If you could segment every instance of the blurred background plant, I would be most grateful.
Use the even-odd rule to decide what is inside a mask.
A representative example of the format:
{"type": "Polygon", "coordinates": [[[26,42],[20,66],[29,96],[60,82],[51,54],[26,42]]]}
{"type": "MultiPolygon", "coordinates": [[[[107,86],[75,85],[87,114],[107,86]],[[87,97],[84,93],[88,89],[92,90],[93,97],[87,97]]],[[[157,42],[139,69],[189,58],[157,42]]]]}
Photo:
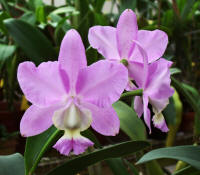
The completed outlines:
{"type": "MultiPolygon", "coordinates": [[[[176,90],[175,95],[170,99],[170,103],[164,112],[166,118],[170,128],[170,131],[167,136],[166,146],[171,146],[175,143],[176,134],[181,126],[191,132],[193,129],[193,142],[199,143],[200,127],[199,119],[200,115],[200,97],[199,93],[200,81],[200,51],[199,47],[200,39],[200,0],[97,0],[65,0],[62,5],[56,6],[58,1],[50,0],[47,5],[41,0],[0,0],[1,7],[0,16],[0,137],[4,139],[16,136],[19,124],[23,111],[27,108],[28,104],[23,96],[18,84],[16,75],[18,64],[24,61],[32,61],[37,65],[44,61],[49,61],[56,60],[58,55],[60,43],[64,35],[69,29],[74,28],[78,30],[82,37],[86,50],[88,65],[102,58],[97,52],[89,46],[87,35],[90,27],[96,25],[107,25],[116,26],[117,21],[122,11],[129,8],[137,13],[139,29],[153,30],[160,29],[166,32],[169,37],[169,45],[163,57],[174,62],[171,72],[173,77],[172,84],[176,90]],[[188,111],[190,115],[188,120],[188,111]]],[[[131,115],[136,115],[133,110],[122,104],[116,103],[116,111],[121,115],[132,117],[131,115]],[[122,114],[121,109],[125,109],[127,112],[122,114]]],[[[122,126],[121,128],[131,139],[135,137],[135,130],[130,130],[122,126]]],[[[155,137],[151,135],[150,137],[159,139],[166,137],[156,130],[152,132],[157,134],[155,137]]],[[[132,98],[124,98],[124,102],[131,105],[132,98]]],[[[127,128],[127,121],[120,117],[121,123],[125,123],[127,128]]],[[[136,139],[145,139],[145,134],[136,139]]],[[[115,166],[111,160],[108,164],[115,166]]],[[[157,166],[155,162],[149,166],[157,166]]],[[[106,141],[112,143],[109,137],[106,141]]],[[[139,132],[145,126],[142,125],[139,132]]],[[[120,159],[119,164],[121,165],[120,159]]]]}

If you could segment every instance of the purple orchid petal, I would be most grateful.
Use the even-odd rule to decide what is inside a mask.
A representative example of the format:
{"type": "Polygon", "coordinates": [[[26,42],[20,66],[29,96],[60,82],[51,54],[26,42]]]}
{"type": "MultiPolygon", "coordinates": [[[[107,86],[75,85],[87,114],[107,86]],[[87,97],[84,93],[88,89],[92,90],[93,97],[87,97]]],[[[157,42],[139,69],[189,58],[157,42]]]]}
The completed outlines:
{"type": "Polygon", "coordinates": [[[164,59],[161,59],[149,65],[149,74],[147,82],[147,86],[145,90],[145,93],[153,99],[159,99],[168,98],[173,95],[174,91],[170,86],[171,79],[170,78],[170,72],[169,68],[171,65],[173,63],[164,59]]]}
{"type": "Polygon", "coordinates": [[[24,114],[22,119],[20,123],[20,132],[22,136],[27,137],[36,135],[41,133],[46,130],[53,124],[52,121],[53,112],[60,108],[60,106],[53,106],[45,108],[40,108],[34,105],[33,105],[29,107],[24,114]]]}
{"type": "Polygon", "coordinates": [[[84,152],[85,152],[85,150],[89,147],[93,146],[94,144],[94,143],[90,141],[90,140],[85,137],[81,137],[83,136],[79,137],[78,137],[73,140],[73,151],[75,155],[78,155],[84,152]]]}
{"type": "Polygon", "coordinates": [[[155,127],[159,129],[163,132],[168,132],[169,130],[167,126],[164,118],[162,114],[163,113],[159,113],[154,115],[152,121],[153,119],[153,123],[155,127]]]}
{"type": "Polygon", "coordinates": [[[150,97],[148,98],[150,98],[150,102],[152,106],[156,109],[158,113],[162,112],[165,107],[169,104],[169,99],[168,98],[158,99],[154,99],[150,97]]]}
{"type": "Polygon", "coordinates": [[[144,111],[143,106],[143,102],[141,97],[137,96],[136,96],[134,100],[134,109],[135,111],[138,115],[138,117],[141,117],[144,111]]]}
{"type": "Polygon", "coordinates": [[[148,102],[149,104],[148,98],[149,97],[144,94],[143,95],[143,106],[144,110],[143,108],[144,112],[144,120],[149,129],[149,133],[151,133],[151,120],[150,111],[148,107],[148,102]]]}
{"type": "Polygon", "coordinates": [[[145,80],[144,79],[144,68],[143,63],[133,62],[135,61],[129,61],[129,63],[127,67],[128,69],[129,77],[131,77],[141,89],[142,85],[143,86],[145,80]]]}
{"type": "MultiPolygon", "coordinates": [[[[143,30],[139,30],[137,38],[138,41],[142,46],[147,53],[148,57],[148,61],[149,63],[154,61],[160,58],[164,53],[166,49],[168,42],[168,37],[166,33],[160,30],[149,31],[143,30]]],[[[137,61],[142,63],[143,61],[143,57],[140,52],[138,48],[139,47],[135,47],[133,51],[131,56],[131,60],[137,61]]]]}
{"type": "Polygon", "coordinates": [[[97,26],[89,28],[89,32],[88,37],[90,45],[94,48],[98,50],[99,53],[103,55],[106,59],[116,60],[120,60],[120,57],[117,48],[116,32],[116,28],[108,26],[97,26]]]}
{"type": "Polygon", "coordinates": [[[128,74],[127,70],[122,64],[105,61],[102,60],[97,62],[86,68],[81,70],[79,75],[76,88],[77,88],[77,94],[83,96],[84,100],[91,103],[95,104],[100,107],[104,107],[109,106],[119,99],[121,94],[125,88],[127,84],[128,80],[128,74]]]}
{"type": "Polygon", "coordinates": [[[137,18],[135,14],[132,10],[128,9],[127,8],[121,15],[118,22],[117,27],[117,44],[119,52],[120,57],[123,59],[128,59],[132,53],[132,52],[134,45],[133,40],[136,40],[137,38],[138,27],[137,24],[137,18]]]}
{"type": "MultiPolygon", "coordinates": [[[[58,62],[54,61],[56,62],[46,62],[42,63],[37,67],[35,67],[34,63],[30,62],[24,62],[19,65],[18,70],[17,76],[20,86],[28,101],[32,103],[41,107],[46,107],[57,103],[62,100],[63,100],[63,96],[65,96],[67,92],[62,82],[59,71],[59,67],[58,62]]],[[[70,85],[69,84],[66,80],[66,85],[70,85]]]]}
{"type": "Polygon", "coordinates": [[[85,49],[80,36],[76,30],[72,29],[66,33],[66,34],[61,44],[59,56],[59,62],[61,66],[61,69],[65,70],[70,79],[70,86],[73,90],[76,83],[78,74],[80,69],[86,67],[87,65],[86,57],[85,53],[85,49]]]}
{"type": "Polygon", "coordinates": [[[66,156],[70,155],[69,154],[73,149],[73,141],[72,139],[68,139],[63,136],[63,137],[60,138],[53,147],[54,148],[62,154],[66,156]]]}
{"type": "Polygon", "coordinates": [[[110,136],[114,136],[117,134],[118,134],[120,126],[120,122],[118,117],[115,111],[112,106],[105,108],[99,108],[98,106],[88,103],[83,103],[84,107],[90,110],[92,114],[92,125],[91,123],[92,128],[98,132],[103,135],[110,136]]]}
{"type": "MultiPolygon", "coordinates": [[[[148,61],[148,57],[146,52],[139,42],[135,40],[133,40],[133,41],[138,48],[142,56],[143,60],[143,69],[141,70],[140,71],[141,74],[142,72],[143,76],[142,80],[140,80],[140,82],[142,82],[140,89],[142,87],[144,89],[146,87],[148,75],[149,74],[148,71],[149,71],[148,68],[149,70],[148,61]]],[[[133,72],[132,73],[132,74],[131,74],[129,74],[131,78],[132,78],[135,79],[132,77],[131,76],[131,75],[134,76],[134,78],[135,77],[139,84],[138,85],[140,86],[139,79],[140,79],[142,79],[138,77],[139,74],[138,73],[134,73],[134,75],[133,74],[133,72]],[[137,77],[139,78],[136,78],[137,77]]],[[[142,69],[141,64],[140,67],[138,63],[136,67],[136,63],[134,63],[135,69],[137,66],[138,72],[141,67],[142,69]]],[[[132,65],[128,66],[131,68],[129,69],[132,69],[130,72],[133,71],[134,68],[133,69],[130,66],[132,65]]],[[[132,62],[130,61],[129,61],[130,63],[132,62]]]]}
{"type": "Polygon", "coordinates": [[[62,154],[67,156],[72,150],[75,155],[78,155],[84,152],[89,147],[94,145],[95,144],[88,139],[80,135],[79,131],[75,132],[66,131],[64,136],[61,137],[56,143],[53,147],[57,150],[62,154]]]}

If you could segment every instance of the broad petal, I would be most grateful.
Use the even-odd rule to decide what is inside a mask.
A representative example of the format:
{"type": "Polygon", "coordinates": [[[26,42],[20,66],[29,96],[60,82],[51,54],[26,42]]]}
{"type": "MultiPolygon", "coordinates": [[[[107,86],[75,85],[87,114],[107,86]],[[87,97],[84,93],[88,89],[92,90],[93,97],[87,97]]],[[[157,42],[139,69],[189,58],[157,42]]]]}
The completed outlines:
{"type": "Polygon", "coordinates": [[[80,36],[76,30],[72,29],[66,33],[66,34],[61,44],[59,56],[59,62],[61,66],[61,69],[65,70],[68,75],[70,79],[70,85],[71,89],[73,89],[77,80],[77,77],[80,69],[86,67],[87,65],[86,57],[85,53],[85,49],[80,36]]]}
{"type": "Polygon", "coordinates": [[[150,98],[150,101],[149,101],[151,105],[155,108],[158,113],[161,113],[164,109],[169,103],[169,99],[168,98],[160,99],[156,99],[150,98]]]}
{"type": "MultiPolygon", "coordinates": [[[[153,62],[161,57],[164,53],[166,49],[168,42],[168,37],[166,33],[160,30],[149,31],[145,30],[139,30],[137,38],[138,41],[142,46],[147,53],[149,63],[153,62]]],[[[136,46],[133,51],[131,57],[132,60],[143,63],[143,59],[141,54],[137,46],[136,46]]]]}
{"type": "MultiPolygon", "coordinates": [[[[31,62],[24,62],[19,65],[18,70],[17,76],[20,86],[28,101],[29,101],[35,105],[42,107],[46,107],[53,104],[57,103],[62,100],[65,95],[67,94],[66,89],[63,84],[61,78],[61,76],[59,70],[59,66],[58,62],[54,61],[56,62],[46,62],[42,63],[37,67],[31,62]]],[[[70,83],[66,81],[66,87],[70,83]]]]}
{"type": "Polygon", "coordinates": [[[89,32],[88,37],[90,45],[94,48],[98,50],[99,53],[103,55],[106,59],[117,60],[121,59],[120,58],[117,47],[116,32],[116,28],[108,26],[94,26],[89,29],[89,32]]]}
{"type": "Polygon", "coordinates": [[[138,117],[141,117],[144,111],[143,106],[143,102],[141,97],[137,96],[136,96],[134,100],[134,109],[138,115],[138,117]]]}
{"type": "Polygon", "coordinates": [[[168,132],[169,130],[167,126],[164,118],[162,114],[163,113],[157,113],[159,114],[155,114],[152,119],[153,121],[154,126],[159,129],[163,132],[168,132]]]}
{"type": "Polygon", "coordinates": [[[151,133],[151,121],[150,110],[148,108],[148,96],[143,95],[143,100],[144,114],[144,120],[149,129],[149,133],[151,133]]]}
{"type": "Polygon", "coordinates": [[[91,123],[92,128],[98,132],[103,135],[110,136],[114,136],[118,134],[120,126],[120,122],[118,117],[115,111],[112,107],[112,106],[105,108],[100,108],[95,105],[87,103],[83,103],[84,107],[90,110],[92,114],[92,125],[91,123]]]}
{"type": "Polygon", "coordinates": [[[137,24],[137,18],[135,14],[132,10],[128,9],[121,14],[121,15],[118,22],[117,27],[117,43],[120,57],[128,59],[131,55],[134,45],[133,40],[136,40],[137,38],[138,27],[137,24]]]}
{"type": "Polygon", "coordinates": [[[129,61],[129,63],[127,67],[128,69],[129,77],[130,77],[135,81],[139,88],[142,88],[145,80],[144,75],[145,77],[144,72],[144,67],[142,63],[135,62],[133,61],[129,61]]]}
{"type": "Polygon", "coordinates": [[[104,107],[109,106],[119,99],[121,94],[125,88],[127,84],[128,80],[128,72],[127,70],[122,64],[113,62],[107,61],[102,60],[97,62],[86,68],[81,70],[78,79],[76,87],[77,91],[77,94],[81,95],[84,99],[84,100],[92,103],[95,104],[100,107],[104,107]]]}
{"type": "Polygon", "coordinates": [[[45,108],[40,108],[36,106],[32,105],[26,110],[20,123],[20,132],[22,136],[27,137],[36,135],[41,133],[48,129],[53,123],[52,122],[52,118],[54,111],[58,109],[61,106],[53,106],[45,108]]]}
{"type": "Polygon", "coordinates": [[[169,69],[172,63],[173,62],[168,61],[164,59],[161,59],[149,65],[149,73],[148,77],[145,91],[151,99],[164,99],[168,98],[173,95],[174,91],[170,86],[171,81],[170,76],[170,71],[169,69]]]}

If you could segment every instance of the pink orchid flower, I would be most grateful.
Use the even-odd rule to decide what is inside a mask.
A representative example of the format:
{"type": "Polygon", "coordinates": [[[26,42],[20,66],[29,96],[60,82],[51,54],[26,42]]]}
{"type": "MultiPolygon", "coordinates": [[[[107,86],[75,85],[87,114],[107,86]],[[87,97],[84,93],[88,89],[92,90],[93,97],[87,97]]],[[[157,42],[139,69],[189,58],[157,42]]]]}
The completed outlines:
{"type": "Polygon", "coordinates": [[[173,90],[170,86],[170,73],[169,69],[172,63],[166,60],[162,59],[155,61],[162,56],[167,46],[168,41],[168,37],[163,31],[157,30],[152,31],[140,30],[138,32],[137,19],[135,14],[132,10],[128,9],[123,12],[120,17],[116,28],[108,26],[97,26],[90,28],[88,37],[90,43],[92,47],[97,49],[99,53],[103,55],[107,60],[121,62],[125,65],[128,70],[129,81],[126,90],[143,89],[143,97],[135,97],[135,105],[134,107],[139,117],[144,113],[144,119],[151,133],[151,121],[150,112],[148,108],[148,102],[153,106],[153,111],[155,114],[153,117],[154,126],[160,129],[164,132],[168,132],[168,129],[163,116],[161,112],[165,108],[168,103],[168,98],[173,95],[173,90]],[[136,84],[131,81],[134,80],[136,84]]]}
{"type": "MultiPolygon", "coordinates": [[[[160,30],[149,31],[145,30],[138,30],[137,22],[137,18],[135,14],[132,10],[128,9],[121,14],[118,22],[117,27],[105,26],[95,26],[90,28],[88,36],[89,41],[92,47],[97,49],[99,53],[103,55],[106,59],[114,61],[123,62],[126,64],[133,65],[138,62],[143,63],[144,61],[143,55],[141,52],[140,45],[144,49],[147,55],[148,59],[148,63],[153,62],[161,57],[165,51],[168,43],[168,37],[166,33],[160,30]]],[[[126,90],[132,90],[136,89],[133,83],[129,81],[126,90]]],[[[129,79],[133,80],[131,76],[129,75],[129,79]]],[[[130,74],[130,70],[128,68],[129,74],[130,74]]]]}
{"type": "Polygon", "coordinates": [[[149,102],[152,106],[152,107],[154,114],[153,118],[152,118],[154,126],[164,132],[168,132],[168,128],[165,122],[164,116],[162,114],[163,109],[168,105],[169,101],[169,97],[173,95],[174,91],[170,86],[171,81],[170,76],[170,69],[169,69],[172,64],[173,63],[162,58],[148,65],[148,72],[146,78],[141,78],[141,75],[144,75],[144,65],[141,63],[133,64],[135,65],[130,67],[134,79],[139,89],[143,89],[143,93],[142,97],[136,96],[134,100],[134,108],[139,117],[141,117],[143,113],[144,115],[144,120],[148,127],[151,134],[151,120],[150,111],[148,107],[149,102]]]}
{"type": "Polygon", "coordinates": [[[73,150],[74,155],[77,155],[84,152],[88,147],[93,145],[93,142],[86,138],[81,136],[80,132],[86,130],[91,125],[93,129],[102,134],[108,136],[115,136],[119,131],[119,120],[116,113],[112,107],[113,103],[118,100],[126,85],[128,75],[127,71],[123,65],[102,60],[87,67],[85,51],[80,35],[74,30],[68,31],[63,40],[61,46],[58,61],[41,63],[37,68],[32,62],[24,62],[19,65],[17,77],[21,88],[26,97],[32,104],[25,113],[20,124],[20,131],[22,135],[26,137],[36,135],[46,130],[53,125],[60,130],[64,130],[64,134],[53,147],[57,149],[61,154],[68,155],[73,150]]]}

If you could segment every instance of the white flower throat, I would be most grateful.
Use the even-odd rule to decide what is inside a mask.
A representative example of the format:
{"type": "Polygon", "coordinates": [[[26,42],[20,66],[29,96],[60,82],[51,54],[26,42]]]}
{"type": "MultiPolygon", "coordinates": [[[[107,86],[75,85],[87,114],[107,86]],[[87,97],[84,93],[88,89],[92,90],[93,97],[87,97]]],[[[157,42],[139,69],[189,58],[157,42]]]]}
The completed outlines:
{"type": "Polygon", "coordinates": [[[64,114],[64,125],[66,129],[76,129],[80,128],[81,124],[81,113],[79,109],[73,104],[69,107],[69,109],[64,111],[63,116],[64,114]]]}

